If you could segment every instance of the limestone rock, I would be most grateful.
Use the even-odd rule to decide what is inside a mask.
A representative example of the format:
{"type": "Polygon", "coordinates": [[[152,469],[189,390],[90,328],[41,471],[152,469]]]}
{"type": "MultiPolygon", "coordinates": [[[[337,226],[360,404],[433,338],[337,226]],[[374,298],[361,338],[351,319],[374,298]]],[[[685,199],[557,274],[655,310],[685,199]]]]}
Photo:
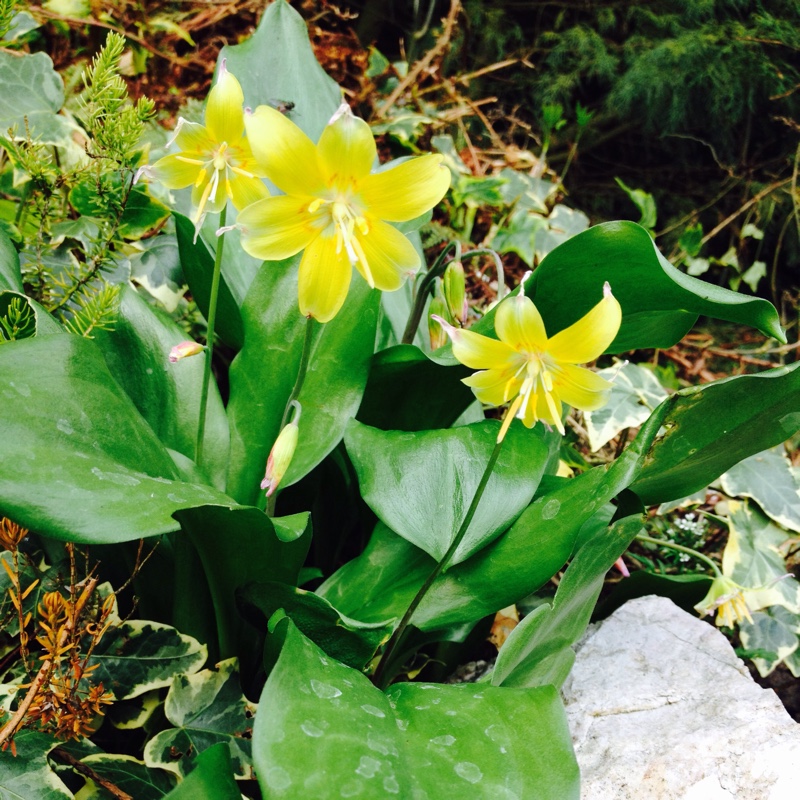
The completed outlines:
{"type": "Polygon", "coordinates": [[[580,644],[574,669],[562,688],[582,778],[582,800],[794,800],[800,797],[800,726],[792,720],[773,691],[757,686],[725,637],[711,625],[684,612],[664,597],[643,597],[627,603],[606,620],[590,629],[580,644]]]}

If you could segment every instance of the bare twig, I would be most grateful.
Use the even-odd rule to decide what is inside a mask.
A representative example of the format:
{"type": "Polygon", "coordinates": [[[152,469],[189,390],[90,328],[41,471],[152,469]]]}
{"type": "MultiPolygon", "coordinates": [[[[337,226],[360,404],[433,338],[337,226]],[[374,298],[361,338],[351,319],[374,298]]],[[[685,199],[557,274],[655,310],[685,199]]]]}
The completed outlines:
{"type": "Polygon", "coordinates": [[[78,772],[86,776],[96,784],[102,787],[118,800],[134,800],[133,797],[121,789],[115,784],[100,775],[88,765],[82,762],[61,747],[57,747],[50,751],[49,755],[59,761],[68,765],[78,772]]]}

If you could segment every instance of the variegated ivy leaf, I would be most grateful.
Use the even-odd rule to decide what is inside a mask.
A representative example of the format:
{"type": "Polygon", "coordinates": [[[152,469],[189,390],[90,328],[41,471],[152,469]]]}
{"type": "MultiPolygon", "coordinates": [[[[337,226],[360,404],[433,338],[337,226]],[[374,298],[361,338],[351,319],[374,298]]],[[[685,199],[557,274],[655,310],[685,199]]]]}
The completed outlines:
{"type": "MultiPolygon", "coordinates": [[[[797,630],[797,617],[777,605],[766,612],[754,612],[752,624],[744,620],[739,627],[740,637],[743,645],[762,677],[769,675],[778,665],[796,654],[800,643],[797,630]]],[[[796,657],[792,664],[797,665],[796,657]]]]}
{"type": "Polygon", "coordinates": [[[723,490],[730,496],[747,497],[752,498],[770,518],[789,530],[800,532],[800,484],[793,473],[782,445],[745,459],[722,475],[720,479],[723,490]]]}
{"type": "Polygon", "coordinates": [[[115,728],[122,730],[130,730],[140,728],[144,726],[161,704],[161,693],[157,688],[128,700],[116,702],[107,710],[106,717],[115,728]]]}
{"type": "Polygon", "coordinates": [[[651,414],[653,410],[667,397],[667,393],[651,370],[632,363],[627,363],[620,367],[616,366],[598,371],[600,375],[613,383],[608,403],[602,408],[596,411],[584,413],[591,450],[596,451],[623,430],[640,426],[651,414]]]}
{"type": "Polygon", "coordinates": [[[175,727],[160,732],[147,743],[144,754],[145,764],[168,770],[182,777],[191,771],[199,753],[219,742],[227,742],[231,756],[234,776],[239,779],[252,779],[254,775],[251,757],[252,718],[257,707],[245,698],[240,687],[237,659],[229,659],[218,664],[216,670],[205,670],[193,675],[178,675],[173,680],[166,698],[164,710],[167,718],[175,727]]]}
{"type": "Polygon", "coordinates": [[[788,534],[772,522],[755,506],[747,502],[730,501],[729,536],[723,555],[722,564],[723,573],[745,589],[744,595],[749,609],[758,610],[772,606],[782,606],[795,615],[800,614],[800,583],[788,575],[780,548],[789,538],[788,534]]]}
{"type": "Polygon", "coordinates": [[[175,628],[158,622],[135,620],[113,625],[98,642],[89,661],[89,666],[98,665],[92,676],[93,683],[102,682],[106,691],[112,692],[115,700],[124,700],[139,696],[153,689],[169,686],[176,675],[195,672],[201,668],[207,659],[207,647],[189,636],[178,632],[175,628]]]}
{"type": "Polygon", "coordinates": [[[59,744],[51,736],[35,731],[24,729],[15,734],[14,740],[16,755],[10,749],[0,752],[0,800],[69,800],[73,795],[50,768],[47,761],[47,753],[59,744]]]}
{"type": "MultiPolygon", "coordinates": [[[[120,790],[136,800],[160,800],[175,787],[175,777],[163,770],[150,768],[143,762],[131,756],[115,754],[98,753],[84,757],[80,762],[91,768],[94,773],[114,784],[120,790]]],[[[81,790],[79,796],[80,800],[107,800],[111,795],[91,779],[87,779],[87,783],[81,790]]]]}

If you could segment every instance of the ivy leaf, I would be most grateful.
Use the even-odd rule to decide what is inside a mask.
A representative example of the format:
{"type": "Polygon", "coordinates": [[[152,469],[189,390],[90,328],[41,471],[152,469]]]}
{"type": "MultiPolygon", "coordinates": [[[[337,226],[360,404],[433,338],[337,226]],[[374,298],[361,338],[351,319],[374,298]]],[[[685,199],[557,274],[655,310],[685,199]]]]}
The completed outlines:
{"type": "MultiPolygon", "coordinates": [[[[47,761],[47,754],[59,744],[46,734],[28,729],[21,729],[14,737],[16,756],[10,749],[0,752],[0,798],[11,800],[70,800],[73,795],[51,769],[47,761]]],[[[0,716],[0,725],[4,720],[0,716]]]]}
{"type": "MultiPolygon", "coordinates": [[[[136,800],[159,800],[168,794],[175,786],[174,776],[164,771],[150,768],[143,762],[131,756],[118,754],[96,753],[82,758],[80,762],[91,768],[94,773],[107,780],[136,800]]],[[[115,800],[115,795],[89,778],[80,793],[81,800],[115,800]]]]}

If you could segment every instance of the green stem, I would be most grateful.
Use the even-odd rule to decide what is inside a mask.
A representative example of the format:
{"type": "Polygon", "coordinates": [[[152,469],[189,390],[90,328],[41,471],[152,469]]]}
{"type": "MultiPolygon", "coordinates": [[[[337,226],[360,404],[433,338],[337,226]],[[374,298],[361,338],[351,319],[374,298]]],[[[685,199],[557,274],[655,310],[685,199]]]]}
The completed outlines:
{"type": "Polygon", "coordinates": [[[499,439],[496,443],[467,512],[456,535],[444,556],[437,564],[416,594],[387,644],[372,680],[377,687],[383,689],[388,685],[386,671],[391,662],[391,657],[397,649],[410,622],[416,610],[431,587],[445,569],[464,537],[473,518],[501,451],[503,439],[499,439]]]}
{"type": "MultiPolygon", "coordinates": [[[[211,377],[217,306],[221,274],[221,268],[225,236],[224,232],[218,236],[214,265],[207,323],[207,344],[205,352],[205,359],[195,451],[195,462],[202,467],[204,437],[209,389],[211,377]]],[[[225,228],[227,207],[225,205],[220,214],[220,228],[225,228]]]]}
{"type": "Polygon", "coordinates": [[[714,572],[716,577],[722,577],[721,571],[717,565],[712,559],[693,549],[668,540],[661,540],[642,534],[638,534],[635,538],[639,541],[671,549],[688,554],[697,559],[704,562],[710,566],[714,572]]]}
{"type": "MultiPolygon", "coordinates": [[[[298,399],[308,370],[310,358],[314,327],[314,317],[306,317],[303,346],[295,384],[287,401],[278,432],[278,435],[287,424],[293,403],[298,399]]],[[[269,517],[274,516],[277,494],[275,493],[269,497],[266,512],[269,517]]]]}

